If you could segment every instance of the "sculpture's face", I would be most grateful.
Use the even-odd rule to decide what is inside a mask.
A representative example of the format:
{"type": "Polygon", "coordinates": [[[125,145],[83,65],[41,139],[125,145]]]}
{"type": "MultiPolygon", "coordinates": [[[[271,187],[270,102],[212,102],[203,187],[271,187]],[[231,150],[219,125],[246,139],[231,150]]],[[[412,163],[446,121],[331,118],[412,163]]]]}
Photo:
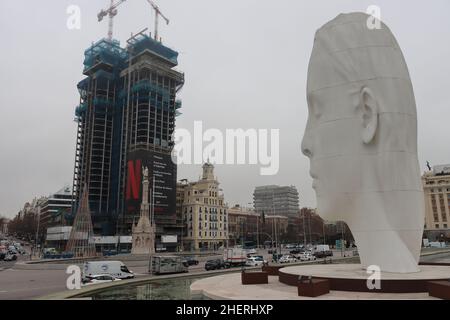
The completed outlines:
{"type": "Polygon", "coordinates": [[[416,272],[420,249],[420,239],[423,229],[424,199],[417,154],[417,117],[413,89],[405,61],[397,42],[386,26],[379,30],[368,30],[367,25],[368,14],[352,13],[339,16],[322,27],[316,34],[308,72],[308,86],[307,97],[309,114],[301,150],[310,160],[310,170],[317,199],[318,213],[326,220],[347,222],[357,242],[363,266],[377,265],[385,272],[416,272]],[[395,257],[385,250],[389,246],[395,257]]]}
{"type": "Polygon", "coordinates": [[[346,195],[350,192],[356,191],[359,186],[359,180],[362,160],[359,155],[363,153],[364,147],[361,138],[361,120],[357,107],[359,94],[352,91],[352,87],[349,85],[322,89],[315,92],[308,92],[308,106],[309,114],[302,144],[302,151],[310,160],[310,174],[313,179],[313,188],[316,192],[318,209],[322,217],[329,219],[341,219],[339,211],[344,211],[347,203],[346,195]]]}

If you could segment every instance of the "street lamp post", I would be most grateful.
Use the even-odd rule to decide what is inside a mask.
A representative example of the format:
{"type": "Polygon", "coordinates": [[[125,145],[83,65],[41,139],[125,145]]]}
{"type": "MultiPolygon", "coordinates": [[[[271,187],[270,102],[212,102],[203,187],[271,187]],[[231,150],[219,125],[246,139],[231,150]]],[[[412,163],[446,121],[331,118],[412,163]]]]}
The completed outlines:
{"type": "Polygon", "coordinates": [[[325,223],[323,223],[323,244],[325,245],[326,244],[325,235],[325,223]]]}
{"type": "Polygon", "coordinates": [[[35,237],[35,253],[39,252],[38,251],[38,238],[39,234],[40,220],[40,204],[37,208],[37,225],[35,237]]]}
{"type": "Polygon", "coordinates": [[[343,253],[344,239],[343,241],[344,235],[343,237],[344,229],[343,231],[344,225],[342,221],[341,221],[340,225],[341,223],[341,256],[345,255],[343,253]]]}
{"type": "Polygon", "coordinates": [[[302,215],[303,217],[303,228],[304,242],[304,246],[306,249],[306,228],[305,217],[305,213],[304,211],[302,215]]]}

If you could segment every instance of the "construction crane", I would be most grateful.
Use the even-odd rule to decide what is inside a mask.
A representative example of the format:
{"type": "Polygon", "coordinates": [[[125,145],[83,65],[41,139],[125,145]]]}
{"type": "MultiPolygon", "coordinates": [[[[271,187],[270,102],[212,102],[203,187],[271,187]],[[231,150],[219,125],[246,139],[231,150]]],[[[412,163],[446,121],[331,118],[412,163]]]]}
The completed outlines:
{"type": "Polygon", "coordinates": [[[127,0],[118,0],[120,1],[116,2],[113,0],[111,0],[111,3],[109,8],[105,10],[101,10],[101,12],[97,15],[99,23],[100,22],[102,21],[104,17],[109,16],[109,17],[108,40],[111,42],[113,38],[114,17],[116,16],[118,12],[117,9],[122,3],[126,1],[127,0]]]}
{"type": "Polygon", "coordinates": [[[164,16],[164,15],[160,10],[158,6],[151,0],[147,0],[147,2],[151,5],[155,12],[155,25],[154,38],[157,42],[158,41],[159,33],[158,34],[159,20],[159,16],[160,16],[165,20],[167,25],[169,25],[170,22],[168,18],[164,16]]]}

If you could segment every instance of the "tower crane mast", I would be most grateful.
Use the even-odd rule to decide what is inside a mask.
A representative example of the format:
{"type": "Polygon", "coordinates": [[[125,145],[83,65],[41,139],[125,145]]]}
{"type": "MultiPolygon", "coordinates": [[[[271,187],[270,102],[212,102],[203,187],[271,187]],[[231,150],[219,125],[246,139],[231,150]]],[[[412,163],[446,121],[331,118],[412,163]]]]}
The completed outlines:
{"type": "Polygon", "coordinates": [[[114,19],[114,17],[118,14],[118,10],[117,9],[122,3],[126,1],[127,0],[119,0],[116,2],[113,0],[111,0],[110,6],[109,8],[105,10],[101,10],[99,14],[97,15],[99,23],[100,22],[102,21],[104,17],[109,16],[108,35],[108,41],[112,41],[113,37],[114,19]]]}
{"type": "Polygon", "coordinates": [[[152,7],[155,12],[155,25],[154,38],[157,42],[158,41],[159,35],[158,26],[159,28],[159,16],[161,16],[165,21],[168,26],[170,22],[170,21],[161,11],[154,1],[150,0],[147,0],[147,1],[152,7]]]}

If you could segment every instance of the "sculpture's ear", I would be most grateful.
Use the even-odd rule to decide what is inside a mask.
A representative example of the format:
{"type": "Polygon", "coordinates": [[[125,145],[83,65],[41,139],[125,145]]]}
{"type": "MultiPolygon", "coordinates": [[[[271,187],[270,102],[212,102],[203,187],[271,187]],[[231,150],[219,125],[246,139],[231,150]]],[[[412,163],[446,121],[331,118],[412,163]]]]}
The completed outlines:
{"type": "Polygon", "coordinates": [[[360,93],[360,112],[362,123],[362,129],[361,136],[364,143],[368,144],[372,142],[376,134],[378,127],[378,114],[379,110],[378,103],[373,93],[370,88],[364,87],[360,93]]]}

